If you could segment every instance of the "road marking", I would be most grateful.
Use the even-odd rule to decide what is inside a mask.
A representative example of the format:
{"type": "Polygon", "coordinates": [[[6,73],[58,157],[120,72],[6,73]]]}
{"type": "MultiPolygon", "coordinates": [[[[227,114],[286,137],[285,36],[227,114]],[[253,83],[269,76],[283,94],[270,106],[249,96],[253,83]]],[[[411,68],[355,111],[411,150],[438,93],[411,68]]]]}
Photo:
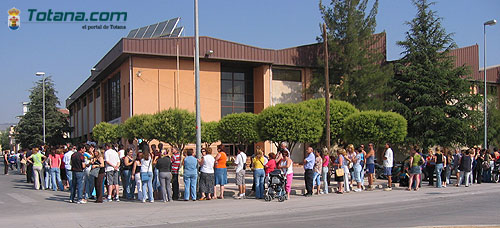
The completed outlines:
{"type": "Polygon", "coordinates": [[[22,203],[32,203],[37,201],[26,196],[16,193],[8,193],[7,195],[17,200],[22,203]]]}

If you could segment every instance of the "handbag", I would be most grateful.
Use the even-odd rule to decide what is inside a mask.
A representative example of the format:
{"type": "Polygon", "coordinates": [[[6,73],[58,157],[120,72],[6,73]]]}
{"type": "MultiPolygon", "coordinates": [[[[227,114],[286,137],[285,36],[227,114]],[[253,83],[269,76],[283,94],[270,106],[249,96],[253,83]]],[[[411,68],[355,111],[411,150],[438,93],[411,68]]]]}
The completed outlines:
{"type": "Polygon", "coordinates": [[[343,168],[337,168],[335,171],[335,175],[341,177],[339,176],[344,176],[344,172],[343,168]]]}
{"type": "Polygon", "coordinates": [[[91,176],[97,178],[99,174],[100,168],[99,166],[99,168],[95,168],[91,169],[90,173],[88,174],[91,176]]]}
{"type": "MultiPolygon", "coordinates": [[[[142,181],[146,181],[150,180],[150,176],[148,172],[140,172],[141,180],[142,181]]],[[[149,167],[150,165],[151,167],[152,158],[150,158],[150,162],[147,169],[148,171],[149,167]]]]}

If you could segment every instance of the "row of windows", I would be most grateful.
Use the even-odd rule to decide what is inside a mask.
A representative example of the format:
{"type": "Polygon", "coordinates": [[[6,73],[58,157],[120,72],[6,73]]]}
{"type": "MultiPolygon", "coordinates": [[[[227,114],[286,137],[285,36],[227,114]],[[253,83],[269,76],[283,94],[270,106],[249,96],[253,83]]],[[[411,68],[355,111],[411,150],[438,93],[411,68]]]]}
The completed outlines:
{"type": "Polygon", "coordinates": [[[253,75],[251,69],[235,69],[227,68],[222,70],[221,75],[221,117],[233,113],[252,112],[254,111],[253,102],[253,75]]]}

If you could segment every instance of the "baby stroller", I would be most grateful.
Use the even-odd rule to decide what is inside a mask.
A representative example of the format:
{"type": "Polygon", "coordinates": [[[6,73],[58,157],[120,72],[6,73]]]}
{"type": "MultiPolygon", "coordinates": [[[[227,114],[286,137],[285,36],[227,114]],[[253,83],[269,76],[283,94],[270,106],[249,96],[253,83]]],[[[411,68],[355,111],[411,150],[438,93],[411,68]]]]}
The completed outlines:
{"type": "Polygon", "coordinates": [[[270,171],[269,176],[268,187],[265,193],[264,199],[267,201],[271,201],[276,198],[277,198],[279,202],[284,202],[287,198],[287,197],[285,189],[286,184],[286,180],[285,176],[281,173],[281,170],[275,170],[271,172],[270,171]]]}

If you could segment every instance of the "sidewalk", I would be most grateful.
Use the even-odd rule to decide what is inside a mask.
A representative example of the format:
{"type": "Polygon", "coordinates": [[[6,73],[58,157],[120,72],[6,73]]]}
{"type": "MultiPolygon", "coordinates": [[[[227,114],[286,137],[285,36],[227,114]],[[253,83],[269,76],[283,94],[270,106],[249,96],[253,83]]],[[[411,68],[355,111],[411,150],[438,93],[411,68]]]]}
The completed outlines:
{"type": "MultiPolygon", "coordinates": [[[[294,174],[291,189],[291,195],[301,195],[305,193],[304,171],[303,166],[294,166],[294,174]]],[[[228,179],[228,183],[225,187],[224,196],[227,197],[232,197],[238,194],[238,188],[235,183],[235,171],[233,167],[229,167],[227,175],[228,179]]],[[[251,191],[253,180],[253,172],[248,168],[245,175],[246,189],[248,195],[251,191]]],[[[387,185],[387,180],[379,179],[374,179],[374,187],[377,189],[381,189],[387,185]]],[[[329,186],[329,193],[335,192],[337,186],[337,182],[332,179],[329,186]]],[[[184,182],[181,176],[179,180],[181,195],[183,194],[184,190],[184,182]]],[[[368,181],[366,175],[365,176],[364,183],[366,188],[368,185],[368,181]]],[[[393,183],[393,187],[399,187],[399,183],[393,183]]],[[[355,181],[352,185],[356,186],[355,181]]],[[[217,187],[217,191],[219,191],[219,187],[217,187]]]]}

